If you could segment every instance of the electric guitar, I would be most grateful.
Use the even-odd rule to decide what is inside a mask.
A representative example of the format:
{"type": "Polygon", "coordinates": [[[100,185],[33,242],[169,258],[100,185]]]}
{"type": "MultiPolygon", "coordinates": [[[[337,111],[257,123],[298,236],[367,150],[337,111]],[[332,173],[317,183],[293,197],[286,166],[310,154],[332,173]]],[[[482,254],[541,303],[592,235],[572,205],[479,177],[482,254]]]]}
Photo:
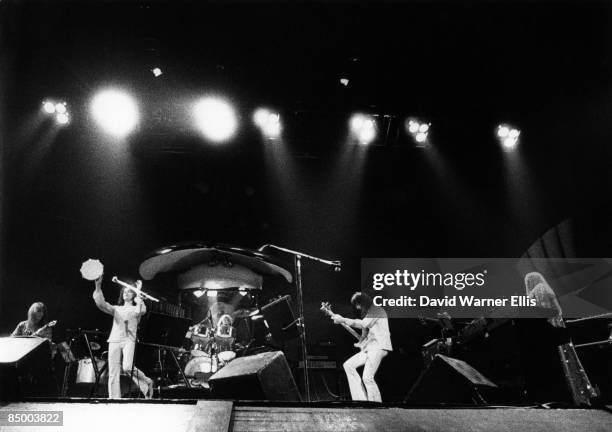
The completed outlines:
{"type": "MultiPolygon", "coordinates": [[[[353,345],[363,351],[366,344],[367,338],[367,328],[361,336],[351,327],[341,322],[342,327],[343,327],[358,341],[353,345]]],[[[331,304],[328,302],[322,302],[320,310],[324,312],[327,316],[331,317],[334,314],[331,308],[331,304]]]]}
{"type": "Polygon", "coordinates": [[[35,332],[34,331],[33,336],[38,336],[38,334],[48,328],[50,328],[56,325],[58,321],[56,320],[52,320],[54,321],[51,321],[40,328],[35,332]]]}

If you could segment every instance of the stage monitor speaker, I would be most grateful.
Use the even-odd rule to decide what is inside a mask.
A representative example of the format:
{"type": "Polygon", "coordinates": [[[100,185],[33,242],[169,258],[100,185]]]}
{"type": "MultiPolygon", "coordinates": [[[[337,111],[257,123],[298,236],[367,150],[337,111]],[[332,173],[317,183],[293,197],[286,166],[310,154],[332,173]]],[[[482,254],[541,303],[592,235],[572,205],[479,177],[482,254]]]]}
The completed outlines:
{"type": "Polygon", "coordinates": [[[478,405],[487,403],[482,393],[495,389],[496,385],[464,361],[438,354],[417,380],[406,397],[405,402],[414,404],[425,405],[451,404],[466,405],[478,405]]]}
{"type": "Polygon", "coordinates": [[[56,391],[51,366],[51,353],[49,340],[37,337],[2,337],[0,341],[0,400],[4,401],[21,399],[27,397],[33,397],[52,396],[56,391]]]}
{"type": "Polygon", "coordinates": [[[251,400],[296,401],[302,400],[288,364],[282,352],[276,351],[238,358],[232,361],[210,377],[209,382],[213,397],[220,398],[251,400]]]}

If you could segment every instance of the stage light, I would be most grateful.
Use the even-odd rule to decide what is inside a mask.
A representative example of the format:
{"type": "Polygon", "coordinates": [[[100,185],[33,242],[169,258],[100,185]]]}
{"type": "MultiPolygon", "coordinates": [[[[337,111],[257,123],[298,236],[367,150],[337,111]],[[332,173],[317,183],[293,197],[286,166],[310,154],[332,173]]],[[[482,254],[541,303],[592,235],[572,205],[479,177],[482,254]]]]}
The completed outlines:
{"type": "Polygon", "coordinates": [[[139,113],[137,105],[133,98],[128,94],[119,90],[109,89],[101,92],[96,95],[93,100],[91,106],[92,113],[94,118],[106,133],[114,136],[121,137],[129,135],[137,126],[139,119],[139,113]]]}
{"type": "Polygon", "coordinates": [[[63,114],[67,112],[66,104],[64,103],[57,103],[55,106],[55,112],[60,113],[58,114],[63,114]]]}
{"type": "Polygon", "coordinates": [[[431,125],[430,123],[424,123],[426,122],[421,123],[413,119],[409,119],[405,124],[407,131],[412,135],[414,140],[419,144],[422,144],[426,142],[431,125]]]}
{"type": "Polygon", "coordinates": [[[509,128],[506,126],[504,126],[500,125],[499,127],[498,125],[498,129],[497,133],[498,137],[503,138],[507,137],[509,133],[509,128]]]}
{"type": "Polygon", "coordinates": [[[195,290],[194,292],[193,290],[193,295],[198,298],[202,297],[203,296],[205,292],[202,290],[195,290]]]}
{"type": "Polygon", "coordinates": [[[419,131],[419,128],[420,126],[418,122],[411,120],[408,122],[408,126],[407,128],[410,133],[415,134],[419,131]]]}
{"type": "Polygon", "coordinates": [[[415,140],[419,143],[421,143],[425,142],[427,138],[427,134],[422,132],[418,132],[415,136],[415,140]]]}
{"type": "Polygon", "coordinates": [[[208,139],[214,142],[220,142],[225,141],[230,138],[235,134],[237,127],[237,119],[234,110],[229,103],[221,99],[213,98],[205,98],[196,103],[194,110],[194,117],[197,125],[204,136],[208,139]]]}
{"type": "Polygon", "coordinates": [[[345,78],[341,78],[340,81],[341,84],[346,87],[349,83],[349,79],[345,78]]]}
{"type": "Polygon", "coordinates": [[[372,142],[376,137],[376,123],[373,117],[368,115],[360,114],[356,114],[352,116],[350,123],[350,127],[352,136],[357,139],[360,144],[366,145],[372,142]]]}
{"type": "Polygon", "coordinates": [[[163,73],[161,69],[157,67],[151,70],[154,76],[157,77],[161,76],[163,73]]]}
{"type": "Polygon", "coordinates": [[[43,104],[43,109],[46,113],[51,114],[55,113],[56,107],[56,106],[53,102],[49,101],[44,101],[43,104]]]}
{"type": "Polygon", "coordinates": [[[256,110],[253,116],[254,123],[259,127],[262,133],[266,138],[270,139],[274,139],[279,137],[282,129],[280,119],[280,114],[272,112],[265,108],[261,108],[256,110]]]}
{"type": "Polygon", "coordinates": [[[69,118],[68,114],[64,112],[65,113],[57,113],[56,118],[57,123],[63,125],[65,125],[69,123],[69,118]]]}
{"type": "Polygon", "coordinates": [[[503,139],[503,146],[507,149],[512,149],[516,146],[517,142],[517,140],[513,138],[509,137],[507,137],[503,139]]]}
{"type": "Polygon", "coordinates": [[[503,124],[498,126],[497,135],[503,147],[507,150],[511,150],[515,148],[518,144],[518,140],[520,135],[520,130],[517,129],[508,125],[503,124]]]}
{"type": "Polygon", "coordinates": [[[217,291],[215,290],[209,290],[206,292],[207,296],[207,297],[212,298],[217,296],[217,291]]]}

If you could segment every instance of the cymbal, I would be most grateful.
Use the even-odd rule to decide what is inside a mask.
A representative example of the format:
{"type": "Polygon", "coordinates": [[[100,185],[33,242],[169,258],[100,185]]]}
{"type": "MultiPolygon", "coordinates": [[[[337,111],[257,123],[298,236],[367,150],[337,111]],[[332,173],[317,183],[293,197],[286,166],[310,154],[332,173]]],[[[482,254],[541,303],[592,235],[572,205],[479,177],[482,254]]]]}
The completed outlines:
{"type": "Polygon", "coordinates": [[[101,345],[96,342],[90,342],[90,346],[93,351],[96,351],[101,349],[101,345]]]}
{"type": "MultiPolygon", "coordinates": [[[[139,268],[140,275],[146,280],[152,280],[158,273],[171,272],[183,273],[200,264],[207,264],[211,267],[217,266],[224,267],[230,270],[233,265],[238,265],[251,270],[254,274],[263,275],[282,276],[287,282],[291,283],[293,279],[292,273],[289,269],[291,265],[283,262],[279,259],[263,253],[259,251],[233,246],[218,244],[209,244],[201,242],[188,242],[167,246],[153,251],[141,264],[139,268]]],[[[237,284],[232,287],[241,286],[237,284]]]]}
{"type": "Polygon", "coordinates": [[[234,311],[231,315],[234,320],[244,318],[248,318],[254,312],[258,310],[255,308],[249,308],[247,309],[239,309],[234,311]]]}

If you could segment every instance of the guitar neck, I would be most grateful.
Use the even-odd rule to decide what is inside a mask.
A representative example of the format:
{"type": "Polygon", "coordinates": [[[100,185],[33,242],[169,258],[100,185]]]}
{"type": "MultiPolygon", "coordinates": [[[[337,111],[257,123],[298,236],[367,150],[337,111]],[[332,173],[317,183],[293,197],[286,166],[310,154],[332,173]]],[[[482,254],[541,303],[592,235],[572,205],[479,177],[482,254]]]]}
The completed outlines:
{"type": "Polygon", "coordinates": [[[341,325],[354,337],[358,340],[362,339],[361,338],[359,334],[351,327],[346,324],[342,323],[341,325]]]}

